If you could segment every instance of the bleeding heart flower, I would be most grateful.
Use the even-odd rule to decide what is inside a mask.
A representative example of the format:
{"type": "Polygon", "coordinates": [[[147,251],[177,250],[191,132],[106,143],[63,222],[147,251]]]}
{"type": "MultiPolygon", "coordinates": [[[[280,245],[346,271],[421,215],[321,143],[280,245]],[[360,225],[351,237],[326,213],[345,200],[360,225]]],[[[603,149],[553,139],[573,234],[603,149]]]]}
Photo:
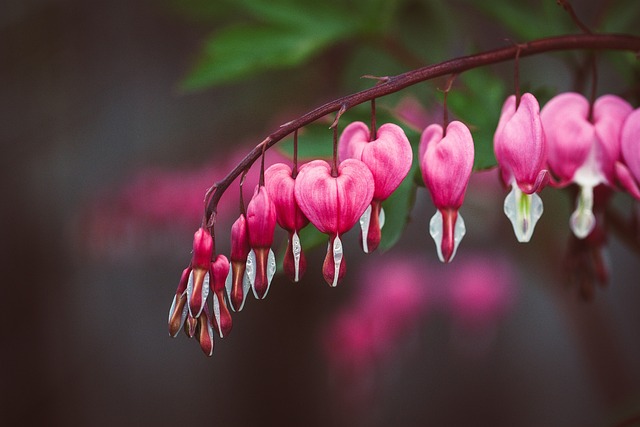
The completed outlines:
{"type": "Polygon", "coordinates": [[[242,213],[234,223],[231,229],[231,245],[230,266],[229,273],[226,280],[226,288],[232,310],[241,312],[249,289],[251,286],[250,272],[255,277],[255,268],[248,272],[247,265],[248,258],[251,250],[249,241],[246,218],[242,213]]]}
{"type": "Polygon", "coordinates": [[[542,201],[536,193],[542,189],[548,180],[547,172],[544,168],[546,163],[546,144],[537,100],[531,93],[524,93],[520,99],[520,103],[516,108],[516,99],[514,95],[510,96],[504,103],[497,129],[494,136],[494,152],[499,165],[503,182],[512,188],[504,203],[504,212],[512,223],[518,242],[528,242],[532,236],[535,226],[543,211],[542,201]]]}
{"type": "Polygon", "coordinates": [[[298,282],[306,270],[306,260],[300,242],[299,235],[299,231],[307,225],[309,221],[300,209],[296,201],[294,191],[296,180],[291,169],[288,165],[281,163],[276,163],[268,168],[265,172],[265,185],[276,209],[276,219],[279,225],[289,233],[289,239],[283,263],[283,267],[288,277],[295,282],[298,282]]]}
{"type": "Polygon", "coordinates": [[[326,282],[335,287],[346,271],[346,266],[343,256],[342,244],[339,236],[353,227],[372,200],[374,191],[373,175],[364,163],[355,159],[348,159],[341,162],[335,176],[332,175],[332,168],[326,161],[316,160],[309,163],[302,169],[296,179],[295,192],[295,197],[300,208],[305,215],[318,230],[330,236],[330,240],[326,258],[323,265],[323,274],[326,282]]]}
{"type": "Polygon", "coordinates": [[[440,262],[450,262],[455,255],[458,246],[466,231],[463,218],[457,212],[462,205],[474,162],[474,146],[472,136],[467,126],[458,121],[453,121],[447,127],[446,135],[443,135],[443,127],[437,124],[430,125],[422,132],[420,147],[420,165],[424,181],[431,194],[433,202],[438,210],[431,220],[430,225],[430,233],[435,242],[440,262]]]}
{"type": "Polygon", "coordinates": [[[188,310],[190,315],[194,318],[198,318],[202,311],[209,293],[209,266],[213,253],[213,249],[214,243],[213,238],[208,230],[200,227],[194,235],[192,259],[189,266],[183,273],[176,295],[172,309],[176,308],[180,305],[178,293],[184,293],[188,302],[188,310]],[[185,276],[186,278],[186,287],[185,284],[185,276]],[[173,307],[175,303],[177,307],[173,307]]]}
{"type": "Polygon", "coordinates": [[[616,165],[616,175],[623,185],[635,198],[640,200],[640,189],[638,189],[638,182],[640,182],[640,107],[628,115],[624,123],[621,133],[621,149],[623,164],[618,162],[616,165]]]}
{"type": "Polygon", "coordinates": [[[584,238],[594,229],[596,220],[593,211],[593,188],[599,184],[612,185],[614,181],[616,163],[620,158],[620,134],[625,119],[632,110],[631,106],[621,98],[611,95],[605,95],[595,100],[591,119],[589,115],[590,105],[585,97],[577,93],[563,93],[552,98],[541,111],[541,117],[547,138],[548,162],[552,171],[559,179],[558,185],[562,186],[572,183],[578,184],[581,190],[576,203],[577,207],[570,219],[570,226],[577,238],[584,238]]]}
{"type": "Polygon", "coordinates": [[[373,252],[378,246],[381,238],[381,229],[384,223],[384,212],[381,208],[381,203],[393,193],[407,175],[411,167],[413,154],[410,143],[403,130],[397,125],[388,123],[381,126],[377,131],[377,138],[373,139],[366,124],[362,122],[353,122],[345,128],[340,138],[338,147],[340,161],[350,158],[361,160],[369,169],[373,175],[374,191],[371,208],[367,209],[360,220],[362,228],[362,243],[365,253],[373,252]]]}
{"type": "Polygon", "coordinates": [[[272,244],[276,222],[276,210],[264,186],[257,186],[253,196],[247,207],[247,223],[249,240],[252,251],[249,255],[247,265],[251,264],[255,266],[255,277],[252,281],[252,285],[255,296],[260,299],[265,298],[269,289],[276,267],[275,256],[270,248],[272,244]]]}

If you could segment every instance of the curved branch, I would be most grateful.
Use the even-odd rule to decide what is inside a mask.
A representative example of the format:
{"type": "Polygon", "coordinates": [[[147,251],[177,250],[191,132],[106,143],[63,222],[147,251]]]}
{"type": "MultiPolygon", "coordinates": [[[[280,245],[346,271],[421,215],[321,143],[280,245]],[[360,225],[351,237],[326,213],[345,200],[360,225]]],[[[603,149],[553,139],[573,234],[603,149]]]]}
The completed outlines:
{"type": "Polygon", "coordinates": [[[573,50],[622,50],[640,52],[640,37],[624,34],[577,34],[537,39],[529,42],[453,59],[406,72],[395,76],[385,77],[382,82],[370,88],[329,102],[285,124],[266,138],[252,150],[247,155],[226,177],[214,184],[213,193],[206,203],[206,221],[209,226],[213,225],[213,214],[222,195],[229,186],[243,171],[251,166],[261,156],[263,148],[269,148],[296,130],[342,108],[348,109],[373,99],[397,92],[415,84],[449,74],[458,74],[464,71],[513,59],[517,56],[524,57],[552,51],[573,50]]]}

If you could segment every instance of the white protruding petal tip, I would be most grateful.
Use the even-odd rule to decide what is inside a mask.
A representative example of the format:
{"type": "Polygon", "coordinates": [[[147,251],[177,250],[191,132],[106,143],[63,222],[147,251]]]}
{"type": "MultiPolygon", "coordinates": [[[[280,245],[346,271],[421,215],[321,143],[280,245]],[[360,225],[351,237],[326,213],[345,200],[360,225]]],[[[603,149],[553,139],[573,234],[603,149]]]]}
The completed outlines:
{"type": "Polygon", "coordinates": [[[231,299],[232,287],[232,282],[233,276],[232,265],[233,264],[229,263],[229,270],[225,283],[225,288],[228,299],[229,305],[234,313],[236,310],[231,299]]]}
{"type": "Polygon", "coordinates": [[[444,263],[444,258],[442,253],[441,246],[443,235],[443,220],[441,212],[438,209],[431,219],[430,222],[429,232],[435,243],[438,256],[440,261],[444,263]]]}
{"type": "Polygon", "coordinates": [[[334,272],[333,282],[331,285],[332,287],[336,287],[338,283],[339,278],[340,268],[343,256],[343,247],[339,235],[334,239],[333,248],[334,272]]]}
{"type": "Polygon", "coordinates": [[[364,212],[360,218],[359,221],[361,229],[363,250],[365,253],[369,253],[367,240],[368,236],[368,232],[369,228],[372,209],[371,205],[369,205],[364,212]]]}
{"type": "Polygon", "coordinates": [[[218,331],[220,338],[224,338],[223,333],[221,326],[221,319],[220,304],[216,294],[213,298],[213,313],[218,327],[218,331]]]}
{"type": "Polygon", "coordinates": [[[193,313],[191,313],[190,302],[193,294],[194,274],[192,270],[189,274],[187,286],[186,290],[187,296],[187,301],[188,311],[191,315],[192,317],[196,317],[198,316],[193,316],[193,313]]]}
{"type": "Polygon", "coordinates": [[[529,242],[531,238],[536,225],[543,212],[543,206],[542,199],[535,193],[529,195],[524,193],[514,184],[511,191],[505,199],[504,206],[504,212],[511,222],[518,242],[529,242]]]}
{"type": "Polygon", "coordinates": [[[380,207],[379,220],[379,226],[381,230],[384,226],[385,222],[385,213],[384,208],[380,207]]]}
{"type": "Polygon", "coordinates": [[[589,186],[583,186],[578,196],[576,204],[576,209],[572,214],[570,218],[570,227],[576,237],[580,239],[586,238],[592,231],[595,227],[596,223],[596,219],[592,211],[593,205],[593,187],[589,186]]]}
{"type": "Polygon", "coordinates": [[[294,232],[292,238],[292,250],[294,261],[294,282],[299,282],[299,274],[301,254],[302,250],[300,240],[296,230],[294,232]]]}

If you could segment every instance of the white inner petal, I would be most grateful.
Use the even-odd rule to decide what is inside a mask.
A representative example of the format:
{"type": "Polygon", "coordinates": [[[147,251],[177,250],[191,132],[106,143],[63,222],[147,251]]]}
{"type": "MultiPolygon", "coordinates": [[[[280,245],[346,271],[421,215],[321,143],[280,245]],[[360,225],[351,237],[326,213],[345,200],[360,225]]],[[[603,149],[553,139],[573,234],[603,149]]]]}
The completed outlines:
{"type": "Polygon", "coordinates": [[[216,295],[212,298],[213,300],[213,312],[215,317],[216,323],[218,326],[218,332],[220,337],[223,338],[223,334],[221,326],[220,305],[219,301],[218,300],[218,295],[216,295]]]}
{"type": "Polygon", "coordinates": [[[189,313],[193,316],[191,317],[195,317],[191,311],[190,304],[191,298],[193,294],[193,288],[194,278],[193,269],[189,274],[186,292],[187,294],[187,301],[186,306],[188,306],[189,313]]]}
{"type": "Polygon", "coordinates": [[[333,287],[337,286],[339,275],[341,262],[343,257],[343,249],[341,241],[338,235],[336,237],[333,244],[333,249],[334,271],[334,277],[333,282],[331,286],[333,287]]]}
{"type": "Polygon", "coordinates": [[[225,289],[229,300],[229,304],[232,310],[235,312],[236,310],[231,299],[232,290],[233,278],[233,270],[232,265],[233,264],[229,263],[229,271],[225,281],[225,289]]]}
{"type": "MultiPolygon", "coordinates": [[[[438,209],[430,221],[430,234],[434,241],[436,246],[438,257],[441,262],[445,262],[441,247],[444,233],[443,230],[443,220],[441,212],[438,209]]],[[[455,256],[458,247],[466,232],[466,227],[462,216],[458,213],[454,227],[454,249],[449,261],[452,261],[455,256]]]]}
{"type": "Polygon", "coordinates": [[[243,277],[243,290],[242,301],[240,305],[241,306],[237,308],[237,312],[242,310],[247,297],[248,293],[252,286],[252,282],[249,276],[247,271],[246,268],[243,277]]]}
{"type": "Polygon", "coordinates": [[[276,271],[276,261],[274,252],[270,248],[269,250],[267,262],[267,288],[264,293],[263,300],[267,296],[271,283],[276,271]]]}
{"type": "Polygon", "coordinates": [[[535,227],[543,212],[543,206],[542,199],[536,193],[529,195],[522,192],[514,181],[512,185],[512,189],[505,199],[504,204],[504,212],[511,222],[518,242],[528,242],[531,238],[535,227]]]}
{"type": "Polygon", "coordinates": [[[209,294],[210,288],[210,274],[211,273],[207,272],[204,277],[202,289],[201,293],[202,303],[202,304],[199,311],[195,317],[201,316],[200,315],[206,303],[206,300],[209,294]]]}
{"type": "Polygon", "coordinates": [[[578,196],[576,209],[572,214],[570,218],[570,227],[576,237],[582,239],[588,236],[594,228],[596,223],[596,219],[592,211],[593,205],[593,187],[589,186],[583,186],[578,196]]]}
{"type": "Polygon", "coordinates": [[[385,223],[385,212],[383,208],[381,206],[379,216],[379,225],[380,229],[382,229],[385,223]]]}
{"type": "Polygon", "coordinates": [[[253,291],[255,298],[259,299],[255,289],[256,265],[256,261],[255,252],[251,249],[247,258],[245,272],[245,276],[247,280],[253,291]]]}
{"type": "Polygon", "coordinates": [[[297,282],[299,281],[299,273],[301,253],[302,250],[300,240],[296,230],[292,237],[292,250],[294,261],[294,281],[297,282]]]}
{"type": "Polygon", "coordinates": [[[372,209],[371,205],[369,205],[364,212],[360,218],[359,221],[361,229],[363,250],[365,253],[369,253],[367,241],[368,233],[369,226],[372,209]]]}
{"type": "Polygon", "coordinates": [[[589,153],[583,164],[575,172],[572,181],[581,186],[587,186],[594,187],[602,183],[607,183],[607,179],[602,172],[599,161],[602,157],[600,154],[601,149],[595,136],[589,153]]]}

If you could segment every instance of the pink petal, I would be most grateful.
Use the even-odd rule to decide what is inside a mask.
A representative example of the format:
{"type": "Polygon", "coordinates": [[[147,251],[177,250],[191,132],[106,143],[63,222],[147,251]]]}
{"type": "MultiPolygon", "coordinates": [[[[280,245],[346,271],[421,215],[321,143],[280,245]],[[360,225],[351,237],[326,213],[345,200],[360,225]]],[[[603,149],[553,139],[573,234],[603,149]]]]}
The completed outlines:
{"type": "Polygon", "coordinates": [[[331,166],[324,160],[315,160],[307,164],[300,172],[296,180],[295,197],[302,211],[311,222],[323,233],[334,235],[344,233],[354,226],[371,202],[374,190],[373,177],[366,165],[359,160],[348,159],[340,163],[337,177],[331,177],[331,166]]]}
{"type": "Polygon", "coordinates": [[[339,146],[340,159],[353,158],[363,161],[371,171],[375,183],[374,199],[385,200],[395,191],[410,170],[413,156],[411,146],[403,130],[399,126],[390,123],[384,124],[377,129],[377,139],[371,141],[368,127],[363,122],[354,122],[347,127],[341,136],[339,146]]]}
{"type": "Polygon", "coordinates": [[[366,124],[360,121],[356,121],[351,123],[345,127],[340,137],[338,145],[338,157],[340,161],[343,161],[350,158],[361,160],[362,152],[370,139],[370,129],[366,124]]]}
{"type": "Polygon", "coordinates": [[[431,193],[435,206],[439,209],[459,209],[462,204],[473,166],[474,156],[474,148],[472,136],[468,128],[462,122],[455,121],[448,124],[446,136],[443,138],[442,126],[436,124],[429,126],[422,134],[420,146],[421,160],[420,164],[424,180],[431,193]]]}
{"type": "Polygon", "coordinates": [[[209,231],[203,228],[199,228],[194,235],[193,246],[193,254],[191,264],[192,267],[197,267],[207,269],[212,257],[214,241],[209,231]]]}
{"type": "Polygon", "coordinates": [[[244,214],[241,214],[231,227],[231,250],[230,257],[232,261],[236,261],[244,263],[246,262],[250,249],[246,218],[244,214]]]}
{"type": "Polygon", "coordinates": [[[292,169],[288,165],[281,163],[276,163],[268,168],[265,172],[265,185],[272,201],[276,209],[276,218],[279,226],[288,231],[300,230],[309,222],[296,203],[294,193],[295,180],[292,176],[292,169]]]}
{"type": "Polygon", "coordinates": [[[622,129],[621,136],[621,147],[622,157],[625,163],[637,181],[640,181],[640,107],[628,115],[622,129]]]}
{"type": "Polygon", "coordinates": [[[595,137],[593,127],[587,120],[589,108],[589,103],[581,94],[568,92],[558,95],[553,98],[545,105],[540,113],[547,141],[548,164],[555,175],[560,179],[561,185],[571,182],[577,169],[584,163],[591,149],[595,137]]]}
{"type": "Polygon", "coordinates": [[[625,165],[620,162],[616,162],[615,168],[615,172],[616,178],[618,183],[634,197],[640,201],[640,190],[636,181],[629,170],[625,165]]]}
{"type": "Polygon", "coordinates": [[[538,102],[534,96],[529,93],[524,93],[521,98],[520,104],[516,111],[515,102],[515,96],[511,96],[506,100],[502,110],[501,117],[494,138],[494,147],[496,158],[500,166],[504,182],[508,184],[515,181],[524,193],[530,194],[535,191],[535,184],[539,174],[546,162],[546,155],[545,138],[540,118],[538,102]]]}
{"type": "Polygon", "coordinates": [[[594,105],[593,115],[595,131],[597,137],[596,141],[599,150],[601,171],[609,182],[613,181],[615,162],[619,160],[621,155],[621,132],[626,119],[633,110],[630,104],[621,98],[613,95],[605,95],[598,98],[594,105]]]}

